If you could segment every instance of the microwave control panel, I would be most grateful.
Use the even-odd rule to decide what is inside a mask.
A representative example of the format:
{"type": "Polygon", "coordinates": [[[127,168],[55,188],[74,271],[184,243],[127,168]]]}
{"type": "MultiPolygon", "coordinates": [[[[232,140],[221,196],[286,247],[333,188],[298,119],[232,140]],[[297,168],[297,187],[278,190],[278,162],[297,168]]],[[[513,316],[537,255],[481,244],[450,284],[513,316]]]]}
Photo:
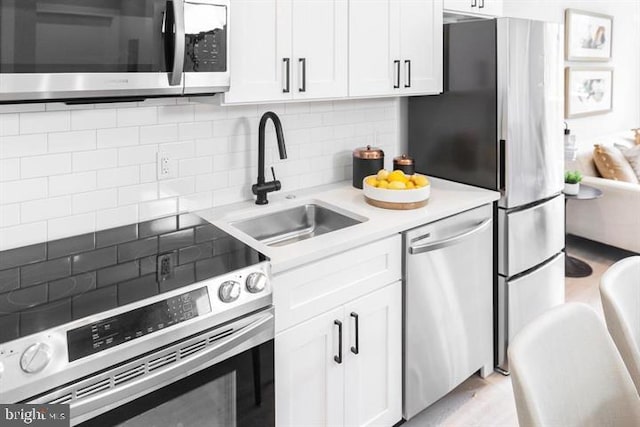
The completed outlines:
{"type": "Polygon", "coordinates": [[[227,18],[228,10],[226,6],[185,2],[185,57],[184,72],[227,72],[227,18]]]}

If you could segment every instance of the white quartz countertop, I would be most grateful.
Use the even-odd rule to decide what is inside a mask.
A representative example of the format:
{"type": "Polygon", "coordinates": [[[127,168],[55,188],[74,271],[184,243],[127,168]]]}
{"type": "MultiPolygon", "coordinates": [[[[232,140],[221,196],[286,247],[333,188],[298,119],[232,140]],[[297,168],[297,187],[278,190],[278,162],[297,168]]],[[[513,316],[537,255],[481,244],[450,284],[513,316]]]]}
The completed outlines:
{"type": "Polygon", "coordinates": [[[270,258],[274,274],[359,246],[498,200],[501,195],[497,192],[478,188],[430,177],[431,193],[428,204],[423,208],[402,211],[377,208],[366,203],[362,191],[352,187],[350,181],[286,193],[272,193],[268,194],[269,204],[261,206],[249,201],[196,212],[202,217],[270,258]],[[316,203],[364,221],[359,224],[284,246],[278,247],[267,246],[236,229],[230,223],[239,220],[263,215],[308,203],[316,203]]]}

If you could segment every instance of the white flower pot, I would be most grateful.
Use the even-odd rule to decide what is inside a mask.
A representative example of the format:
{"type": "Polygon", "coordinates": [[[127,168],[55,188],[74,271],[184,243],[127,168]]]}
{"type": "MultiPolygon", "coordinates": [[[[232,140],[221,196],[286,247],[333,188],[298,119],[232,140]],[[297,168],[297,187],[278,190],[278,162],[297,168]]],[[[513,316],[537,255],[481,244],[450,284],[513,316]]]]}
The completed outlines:
{"type": "Polygon", "coordinates": [[[573,184],[569,183],[565,183],[564,186],[564,194],[569,195],[576,195],[579,193],[580,183],[575,183],[573,184]]]}

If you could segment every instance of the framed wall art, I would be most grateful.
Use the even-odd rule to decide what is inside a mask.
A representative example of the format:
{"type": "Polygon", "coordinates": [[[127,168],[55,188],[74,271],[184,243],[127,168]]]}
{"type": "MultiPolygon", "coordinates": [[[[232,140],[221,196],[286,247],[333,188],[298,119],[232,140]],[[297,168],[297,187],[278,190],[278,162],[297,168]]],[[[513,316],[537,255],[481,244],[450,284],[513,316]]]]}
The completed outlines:
{"type": "Polygon", "coordinates": [[[565,118],[574,118],[605,113],[612,110],[613,68],[585,67],[567,67],[565,70],[565,118]]]}
{"type": "Polygon", "coordinates": [[[565,51],[566,59],[572,61],[606,61],[611,60],[613,18],[612,16],[591,12],[572,9],[565,10],[565,51]]]}

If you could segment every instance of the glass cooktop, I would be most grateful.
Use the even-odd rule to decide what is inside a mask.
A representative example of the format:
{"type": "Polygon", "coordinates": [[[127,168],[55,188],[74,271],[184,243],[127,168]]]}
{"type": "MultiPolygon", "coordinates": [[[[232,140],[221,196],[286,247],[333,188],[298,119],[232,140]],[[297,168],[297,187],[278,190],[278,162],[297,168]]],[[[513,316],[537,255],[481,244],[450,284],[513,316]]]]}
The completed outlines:
{"type": "Polygon", "coordinates": [[[265,261],[265,256],[194,214],[187,213],[0,252],[0,344],[65,323],[204,280],[265,261]]]}

